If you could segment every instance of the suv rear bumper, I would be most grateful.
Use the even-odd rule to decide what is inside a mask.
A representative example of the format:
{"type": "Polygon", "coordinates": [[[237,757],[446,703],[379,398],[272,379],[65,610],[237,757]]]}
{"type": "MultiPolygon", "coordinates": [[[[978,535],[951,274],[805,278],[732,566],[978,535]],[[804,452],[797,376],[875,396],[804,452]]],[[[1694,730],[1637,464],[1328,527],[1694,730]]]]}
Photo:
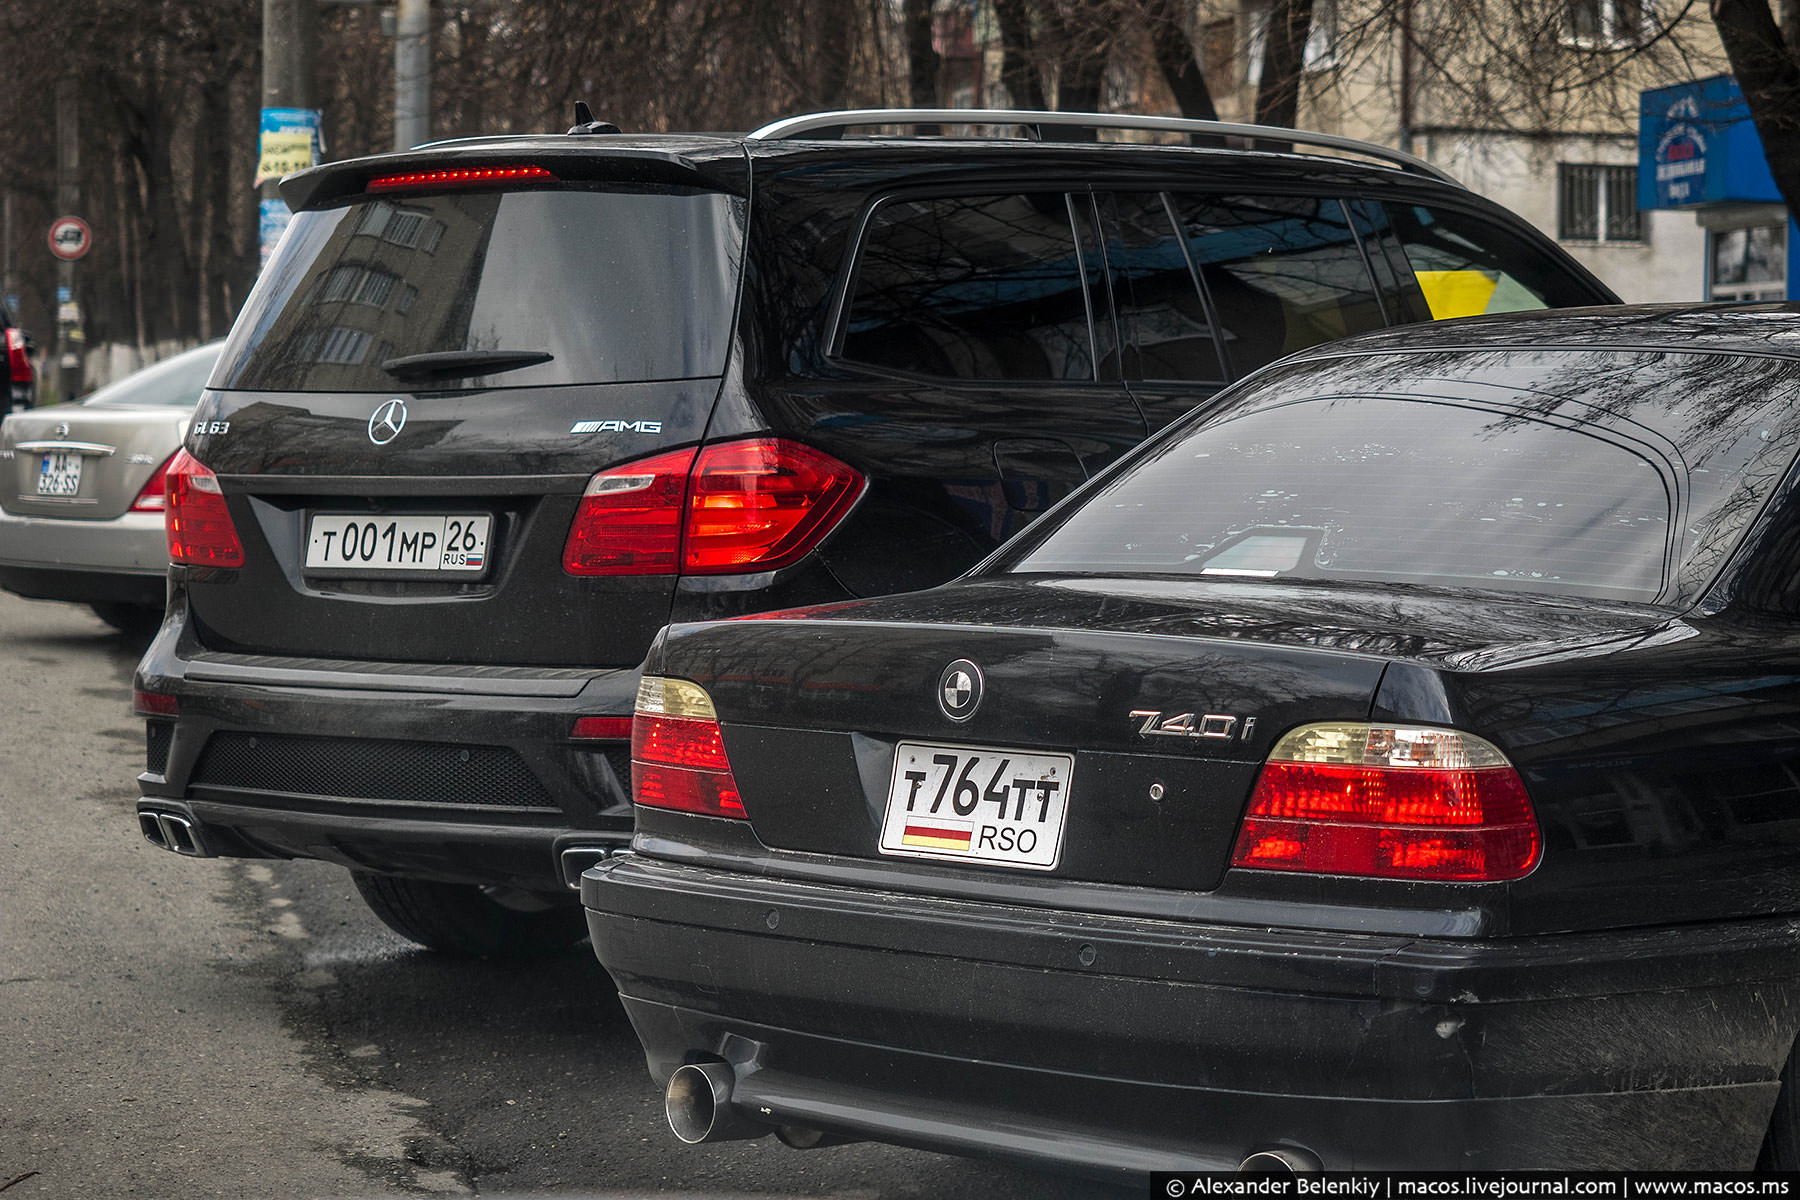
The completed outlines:
{"type": "Polygon", "coordinates": [[[1584,934],[1487,943],[1203,925],[983,904],[739,875],[633,856],[609,861],[583,875],[582,895],[596,952],[613,977],[659,1081],[684,1062],[725,1060],[735,1071],[732,1104],[754,1120],[1130,1178],[1152,1170],[1231,1169],[1258,1148],[1307,1149],[1328,1168],[1746,1168],[1754,1162],[1800,1016],[1792,963],[1797,924],[1781,919],[1602,935],[1584,934]]]}
{"type": "Polygon", "coordinates": [[[138,668],[136,688],[176,698],[177,718],[148,718],[146,770],[139,776],[139,812],[177,815],[192,823],[194,841],[205,855],[319,858],[355,869],[458,883],[490,884],[544,891],[567,889],[558,856],[566,847],[593,847],[592,862],[630,837],[628,742],[571,740],[574,721],[581,716],[630,716],[638,677],[637,669],[589,671],[430,667],[213,654],[194,647],[180,620],[165,625],[138,668]]]}

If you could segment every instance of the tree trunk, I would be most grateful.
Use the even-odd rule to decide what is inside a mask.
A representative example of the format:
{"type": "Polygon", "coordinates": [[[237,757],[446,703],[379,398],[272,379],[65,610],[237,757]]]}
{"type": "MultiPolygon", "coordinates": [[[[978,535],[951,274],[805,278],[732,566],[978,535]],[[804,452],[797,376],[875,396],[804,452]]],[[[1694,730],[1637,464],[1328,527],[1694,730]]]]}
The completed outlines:
{"type": "Polygon", "coordinates": [[[1302,56],[1311,27],[1313,0],[1274,0],[1269,12],[1264,41],[1262,66],[1255,107],[1256,123],[1293,128],[1297,117],[1299,87],[1303,66],[1302,56]]]}
{"type": "Polygon", "coordinates": [[[1800,213],[1800,111],[1800,66],[1776,22],[1768,0],[1713,0],[1712,14],[1735,77],[1751,111],[1774,181],[1791,213],[1800,213]]]}
{"type": "Polygon", "coordinates": [[[908,92],[910,106],[917,108],[938,108],[938,81],[940,70],[940,58],[933,44],[932,0],[904,0],[903,17],[909,65],[908,92]]]}
{"type": "Polygon", "coordinates": [[[1209,86],[1194,52],[1194,48],[1181,20],[1182,5],[1173,0],[1147,0],[1146,12],[1155,60],[1175,99],[1182,116],[1197,119],[1217,119],[1217,113],[1209,86]]]}
{"type": "Polygon", "coordinates": [[[1042,110],[1048,108],[1045,92],[1034,60],[1029,8],[1026,0],[994,0],[994,11],[1001,28],[1003,48],[1002,83],[1007,88],[1011,107],[1042,110]]]}

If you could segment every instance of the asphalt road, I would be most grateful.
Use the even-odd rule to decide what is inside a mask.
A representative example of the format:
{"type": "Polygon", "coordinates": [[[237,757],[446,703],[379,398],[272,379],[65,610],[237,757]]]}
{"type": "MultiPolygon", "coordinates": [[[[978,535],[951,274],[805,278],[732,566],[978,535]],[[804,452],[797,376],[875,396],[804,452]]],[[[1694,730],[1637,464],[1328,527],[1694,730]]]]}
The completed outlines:
{"type": "Polygon", "coordinates": [[[637,1195],[1113,1200],[1143,1193],[871,1143],[795,1152],[770,1139],[685,1148],[670,1135],[638,1046],[601,970],[585,947],[559,960],[526,964],[449,959],[416,949],[386,930],[361,906],[343,870],[317,863],[186,859],[148,846],[133,818],[143,727],[129,712],[130,675],[144,641],[116,634],[82,608],[0,596],[0,642],[7,680],[0,703],[0,1195],[14,1197],[138,1196],[637,1195]]]}

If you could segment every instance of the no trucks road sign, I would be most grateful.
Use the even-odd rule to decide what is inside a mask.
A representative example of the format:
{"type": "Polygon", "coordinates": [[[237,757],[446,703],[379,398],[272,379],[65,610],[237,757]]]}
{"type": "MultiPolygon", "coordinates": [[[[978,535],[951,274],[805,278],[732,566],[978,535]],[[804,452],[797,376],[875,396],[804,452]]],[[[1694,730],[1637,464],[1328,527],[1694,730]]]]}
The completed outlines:
{"type": "Polygon", "coordinates": [[[75,260],[84,256],[91,247],[92,239],[91,229],[83,219],[73,216],[64,216],[55,220],[49,228],[48,241],[52,254],[62,260],[75,260]]]}

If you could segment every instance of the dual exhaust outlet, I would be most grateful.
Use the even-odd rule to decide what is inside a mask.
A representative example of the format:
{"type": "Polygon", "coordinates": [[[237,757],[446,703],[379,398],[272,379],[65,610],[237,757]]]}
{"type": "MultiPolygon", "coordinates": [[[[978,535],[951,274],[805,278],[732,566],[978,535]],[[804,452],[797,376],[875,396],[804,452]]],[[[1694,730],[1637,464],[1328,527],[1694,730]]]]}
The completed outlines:
{"type": "MultiPolygon", "coordinates": [[[[723,1061],[684,1064],[672,1074],[665,1092],[665,1112],[671,1129],[679,1140],[689,1145],[720,1141],[756,1139],[773,1133],[783,1144],[800,1150],[847,1143],[857,1140],[807,1127],[754,1119],[730,1101],[736,1080],[732,1067],[723,1061]]],[[[1238,1164],[1239,1173],[1269,1175],[1295,1175],[1321,1171],[1320,1158],[1304,1148],[1283,1146],[1252,1151],[1238,1164]]]]}
{"type": "Polygon", "coordinates": [[[194,819],[187,814],[169,809],[140,807],[137,814],[142,834],[149,843],[160,848],[189,857],[213,857],[211,851],[207,848],[194,819]]]}

